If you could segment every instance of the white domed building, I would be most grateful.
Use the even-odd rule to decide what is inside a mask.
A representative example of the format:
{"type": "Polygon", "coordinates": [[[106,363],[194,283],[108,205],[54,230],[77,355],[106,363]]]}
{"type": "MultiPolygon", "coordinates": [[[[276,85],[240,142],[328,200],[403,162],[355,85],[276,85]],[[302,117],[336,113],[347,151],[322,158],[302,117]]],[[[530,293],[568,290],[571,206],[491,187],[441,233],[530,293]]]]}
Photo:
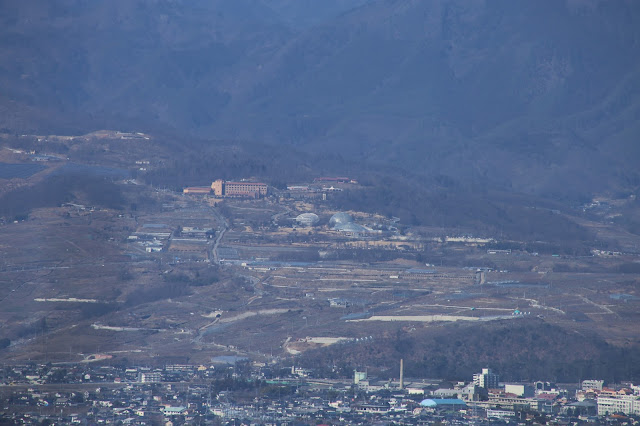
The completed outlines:
{"type": "Polygon", "coordinates": [[[348,223],[353,223],[354,221],[353,217],[349,214],[345,212],[340,212],[335,214],[330,218],[329,223],[329,227],[337,230],[339,226],[344,225],[348,223]]]}
{"type": "Polygon", "coordinates": [[[318,223],[319,219],[318,215],[317,215],[313,213],[303,213],[299,215],[298,215],[295,220],[299,225],[304,226],[310,227],[315,225],[318,223]]]}

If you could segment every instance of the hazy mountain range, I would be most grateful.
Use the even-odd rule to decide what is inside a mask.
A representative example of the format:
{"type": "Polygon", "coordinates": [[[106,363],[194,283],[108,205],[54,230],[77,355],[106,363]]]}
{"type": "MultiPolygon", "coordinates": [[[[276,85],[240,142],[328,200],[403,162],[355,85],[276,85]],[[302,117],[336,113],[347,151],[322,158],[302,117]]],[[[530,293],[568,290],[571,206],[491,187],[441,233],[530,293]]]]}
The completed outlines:
{"type": "Polygon", "coordinates": [[[638,1],[556,0],[525,1],[442,0],[80,0],[15,2],[0,1],[0,123],[5,132],[80,133],[101,128],[173,132],[196,137],[291,145],[308,153],[337,152],[346,159],[398,166],[418,175],[439,175],[527,193],[565,197],[609,191],[634,191],[640,183],[640,5],[638,1]]]}

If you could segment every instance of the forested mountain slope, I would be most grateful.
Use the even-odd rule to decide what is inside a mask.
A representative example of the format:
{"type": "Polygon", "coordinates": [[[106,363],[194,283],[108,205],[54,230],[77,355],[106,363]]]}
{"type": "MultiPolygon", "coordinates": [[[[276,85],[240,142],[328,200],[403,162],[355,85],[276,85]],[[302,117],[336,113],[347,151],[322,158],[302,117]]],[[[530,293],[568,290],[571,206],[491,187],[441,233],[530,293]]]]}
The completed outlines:
{"type": "Polygon", "coordinates": [[[200,137],[291,145],[311,153],[335,151],[348,160],[391,164],[417,174],[440,176],[506,190],[563,198],[585,196],[604,191],[632,191],[640,181],[637,165],[640,152],[640,3],[632,1],[556,0],[533,1],[401,0],[307,2],[263,0],[170,1],[166,0],[106,1],[67,0],[59,2],[37,0],[30,2],[1,1],[0,30],[0,127],[9,132],[82,132],[106,127],[177,132],[200,137]]]}

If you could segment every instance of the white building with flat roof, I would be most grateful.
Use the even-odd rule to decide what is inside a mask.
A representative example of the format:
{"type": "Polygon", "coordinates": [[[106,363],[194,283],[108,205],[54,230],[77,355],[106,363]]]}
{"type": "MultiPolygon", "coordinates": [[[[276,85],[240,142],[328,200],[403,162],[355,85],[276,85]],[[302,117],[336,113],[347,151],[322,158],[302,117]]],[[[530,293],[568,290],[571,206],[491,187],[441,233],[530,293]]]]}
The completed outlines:
{"type": "Polygon", "coordinates": [[[629,415],[640,415],[640,395],[621,395],[619,396],[599,396],[597,399],[597,405],[598,415],[601,416],[617,413],[623,413],[629,415]]]}
{"type": "Polygon", "coordinates": [[[163,380],[162,379],[161,373],[157,372],[142,372],[139,376],[139,381],[142,383],[159,383],[163,380]]]}
{"type": "Polygon", "coordinates": [[[498,388],[499,384],[499,376],[493,373],[491,369],[487,368],[483,368],[481,373],[473,374],[473,383],[477,386],[487,389],[493,389],[498,388]]]}
{"type": "Polygon", "coordinates": [[[582,390],[591,390],[589,389],[597,390],[601,391],[603,389],[604,381],[605,380],[583,380],[581,384],[582,390]]]}

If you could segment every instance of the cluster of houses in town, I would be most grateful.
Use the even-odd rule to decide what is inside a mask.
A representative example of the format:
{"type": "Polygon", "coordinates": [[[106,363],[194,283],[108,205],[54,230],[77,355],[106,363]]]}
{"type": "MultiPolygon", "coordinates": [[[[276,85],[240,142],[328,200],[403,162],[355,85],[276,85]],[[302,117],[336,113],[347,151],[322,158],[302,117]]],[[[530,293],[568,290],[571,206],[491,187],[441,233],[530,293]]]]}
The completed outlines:
{"type": "Polygon", "coordinates": [[[525,421],[564,424],[583,423],[604,424],[613,421],[630,421],[630,425],[640,420],[640,387],[627,383],[606,387],[603,380],[584,380],[580,385],[560,386],[548,382],[520,383],[502,383],[493,371],[485,369],[474,375],[472,381],[453,383],[431,380],[400,379],[400,381],[378,380],[367,376],[366,372],[356,371],[352,380],[313,378],[313,370],[301,368],[281,369],[264,365],[236,364],[209,365],[168,365],[162,368],[120,367],[106,365],[60,366],[31,364],[0,367],[0,423],[41,424],[46,421],[63,424],[207,424],[211,422],[239,422],[263,424],[315,424],[319,423],[366,424],[377,421],[405,424],[425,424],[436,421],[446,424],[458,424],[472,421],[476,424],[514,424],[525,421]]]}

